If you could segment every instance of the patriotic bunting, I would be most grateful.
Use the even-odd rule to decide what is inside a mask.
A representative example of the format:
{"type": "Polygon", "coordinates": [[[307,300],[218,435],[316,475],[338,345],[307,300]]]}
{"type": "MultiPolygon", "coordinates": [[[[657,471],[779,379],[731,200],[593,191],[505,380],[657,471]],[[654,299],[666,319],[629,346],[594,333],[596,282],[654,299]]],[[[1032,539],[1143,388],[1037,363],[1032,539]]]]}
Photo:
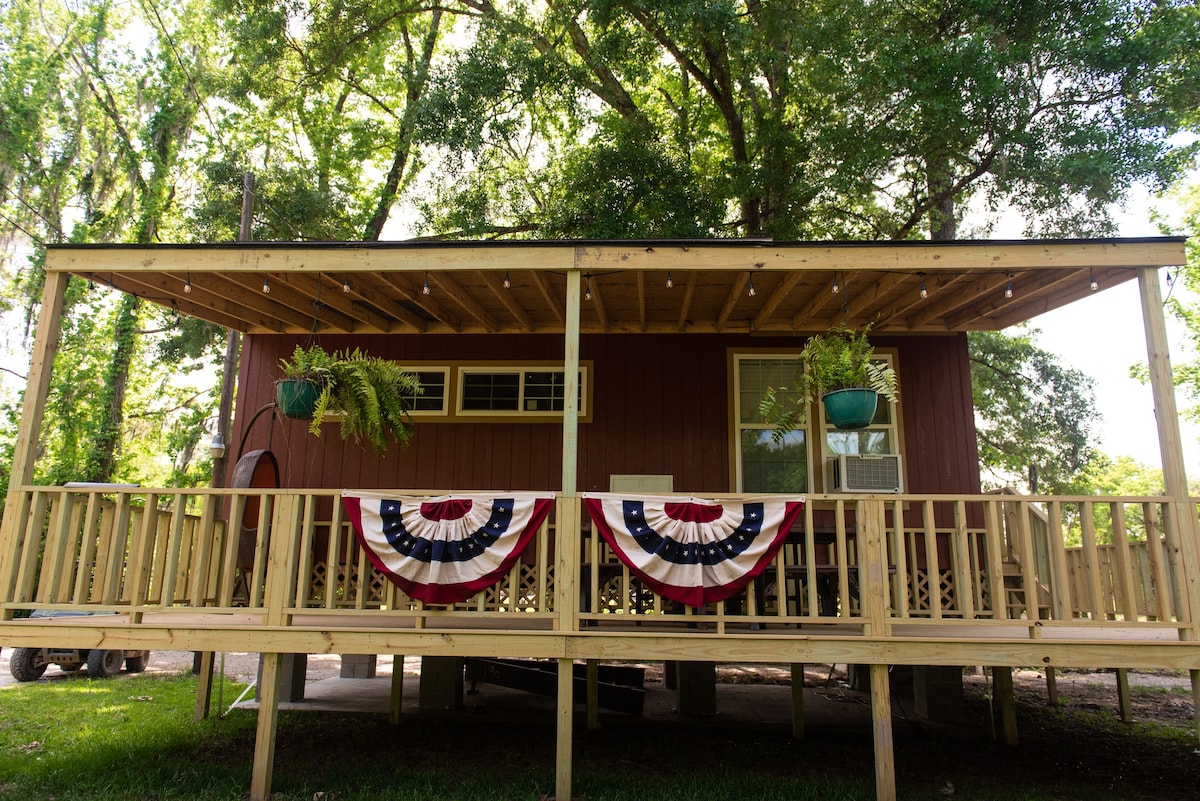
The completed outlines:
{"type": "Polygon", "coordinates": [[[730,598],[766,568],[779,549],[803,507],[803,497],[762,497],[718,503],[710,500],[672,496],[640,496],[600,493],[583,493],[583,503],[597,530],[625,565],[660,596],[694,607],[730,598]]]}
{"type": "Polygon", "coordinates": [[[501,494],[460,494],[431,497],[387,497],[371,493],[343,492],[343,503],[357,538],[374,565],[409,596],[430,604],[450,604],[462,601],[497,582],[511,567],[551,511],[554,494],[505,493],[501,494]]]}

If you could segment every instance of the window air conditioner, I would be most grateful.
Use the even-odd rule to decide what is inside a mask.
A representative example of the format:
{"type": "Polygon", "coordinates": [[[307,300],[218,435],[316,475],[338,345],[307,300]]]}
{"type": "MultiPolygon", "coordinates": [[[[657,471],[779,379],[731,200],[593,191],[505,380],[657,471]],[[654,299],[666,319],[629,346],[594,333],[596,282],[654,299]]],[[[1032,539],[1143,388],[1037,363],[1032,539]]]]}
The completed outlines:
{"type": "Polygon", "coordinates": [[[865,493],[902,493],[901,458],[899,454],[877,455],[843,455],[826,458],[825,479],[826,492],[865,493]]]}

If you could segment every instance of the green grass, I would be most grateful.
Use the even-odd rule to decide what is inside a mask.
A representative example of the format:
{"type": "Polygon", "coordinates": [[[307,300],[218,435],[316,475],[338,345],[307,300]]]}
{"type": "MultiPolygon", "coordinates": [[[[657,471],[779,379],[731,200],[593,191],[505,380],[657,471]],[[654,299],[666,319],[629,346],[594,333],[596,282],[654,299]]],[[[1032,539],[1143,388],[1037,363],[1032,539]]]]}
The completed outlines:
{"type": "MultiPolygon", "coordinates": [[[[196,686],[193,676],[141,675],[94,682],[81,678],[0,689],[0,799],[70,801],[243,800],[250,783],[256,716],[240,709],[196,723],[192,720],[196,686]]],[[[467,711],[454,714],[412,714],[397,728],[381,716],[281,711],[275,759],[274,798],[280,801],[538,800],[553,794],[555,743],[553,717],[501,721],[467,711]]],[[[1158,726],[1121,724],[1108,710],[1028,708],[1021,711],[1021,746],[1009,749],[992,742],[984,724],[976,734],[937,734],[899,719],[895,727],[898,787],[901,799],[987,799],[991,801],[1113,801],[1117,799],[1200,798],[1195,738],[1190,732],[1158,726]]],[[[575,732],[574,793],[587,801],[857,801],[875,798],[871,732],[849,729],[814,731],[802,742],[775,728],[726,730],[711,724],[674,724],[622,719],[593,732],[580,729],[575,732]]],[[[227,703],[243,688],[228,683],[223,691],[227,703]]]]}

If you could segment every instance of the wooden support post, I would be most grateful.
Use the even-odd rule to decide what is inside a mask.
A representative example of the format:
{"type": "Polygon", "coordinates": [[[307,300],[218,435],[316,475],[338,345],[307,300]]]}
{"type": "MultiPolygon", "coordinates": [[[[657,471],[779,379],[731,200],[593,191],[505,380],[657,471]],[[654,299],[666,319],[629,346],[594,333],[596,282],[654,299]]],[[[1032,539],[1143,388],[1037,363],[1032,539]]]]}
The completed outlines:
{"type": "Polygon", "coordinates": [[[792,725],[792,735],[794,739],[803,740],[805,736],[804,725],[804,678],[805,672],[803,663],[792,663],[790,667],[791,677],[792,725]]]}
{"type": "MultiPolygon", "coordinates": [[[[1200,710],[1200,670],[1194,669],[1189,672],[1190,674],[1192,691],[1193,707],[1200,710]]],[[[1197,727],[1198,737],[1200,737],[1200,725],[1197,727]]]]}
{"type": "Polygon", "coordinates": [[[1018,742],[1015,697],[1012,673],[1012,667],[993,667],[993,696],[1000,707],[1004,743],[1010,746],[1016,746],[1018,742]]]}
{"type": "Polygon", "coordinates": [[[588,730],[594,730],[599,728],[598,713],[598,670],[599,664],[597,660],[589,659],[586,663],[587,722],[588,730]]]}
{"type": "Polygon", "coordinates": [[[249,801],[270,801],[281,677],[281,654],[277,653],[262,654],[260,670],[259,702],[255,748],[249,801]]]}
{"type": "Polygon", "coordinates": [[[1130,724],[1133,720],[1128,673],[1128,669],[1119,667],[1116,671],[1116,678],[1118,701],[1118,710],[1121,721],[1130,724]]]}
{"type": "Polygon", "coordinates": [[[1047,696],[1049,705],[1054,706],[1058,706],[1060,702],[1057,690],[1056,673],[1055,667],[1047,666],[1046,671],[1047,696]]]}
{"type": "Polygon", "coordinates": [[[566,658],[559,658],[558,665],[556,774],[555,797],[556,801],[571,801],[573,744],[573,660],[566,658]]]}
{"type": "Polygon", "coordinates": [[[390,691],[389,722],[393,725],[399,725],[402,711],[404,676],[404,655],[396,654],[393,658],[393,664],[390,691]]]}
{"type": "Polygon", "coordinates": [[[895,801],[897,796],[895,778],[894,748],[888,665],[872,664],[870,668],[871,703],[873,726],[876,787],[876,801],[895,801]]]}
{"type": "Polygon", "coordinates": [[[214,653],[210,651],[205,651],[200,654],[197,694],[194,716],[194,720],[198,722],[207,718],[210,711],[213,678],[214,672],[214,653]]]}
{"type": "Polygon", "coordinates": [[[716,687],[716,663],[712,661],[684,661],[678,663],[676,671],[678,686],[678,710],[680,714],[691,716],[709,716],[717,714],[716,687]]]}

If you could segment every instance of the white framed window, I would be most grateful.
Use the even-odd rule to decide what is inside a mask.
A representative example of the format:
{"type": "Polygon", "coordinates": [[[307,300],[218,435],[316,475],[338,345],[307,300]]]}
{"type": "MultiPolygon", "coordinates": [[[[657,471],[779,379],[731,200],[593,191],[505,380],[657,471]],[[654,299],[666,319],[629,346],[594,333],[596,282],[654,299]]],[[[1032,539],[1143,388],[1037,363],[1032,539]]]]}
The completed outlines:
{"type": "Polygon", "coordinates": [[[800,368],[799,353],[734,353],[732,359],[732,397],[733,441],[735,492],[808,492],[810,485],[809,423],[790,431],[778,442],[773,436],[773,427],[763,421],[758,409],[760,401],[768,387],[776,387],[778,400],[783,403],[796,403],[795,394],[786,388],[792,386],[796,370],[800,368]]]}
{"type": "MultiPolygon", "coordinates": [[[[565,371],[551,366],[530,366],[503,367],[479,366],[462,366],[458,368],[456,414],[460,416],[561,416],[564,409],[565,371]]],[[[580,416],[587,416],[588,369],[581,366],[578,385],[578,400],[580,416]]]]}
{"type": "Polygon", "coordinates": [[[405,371],[413,374],[418,377],[422,390],[413,400],[413,407],[408,414],[415,417],[436,416],[446,416],[450,410],[449,400],[451,368],[447,366],[422,366],[418,367],[404,367],[405,371]]]}

